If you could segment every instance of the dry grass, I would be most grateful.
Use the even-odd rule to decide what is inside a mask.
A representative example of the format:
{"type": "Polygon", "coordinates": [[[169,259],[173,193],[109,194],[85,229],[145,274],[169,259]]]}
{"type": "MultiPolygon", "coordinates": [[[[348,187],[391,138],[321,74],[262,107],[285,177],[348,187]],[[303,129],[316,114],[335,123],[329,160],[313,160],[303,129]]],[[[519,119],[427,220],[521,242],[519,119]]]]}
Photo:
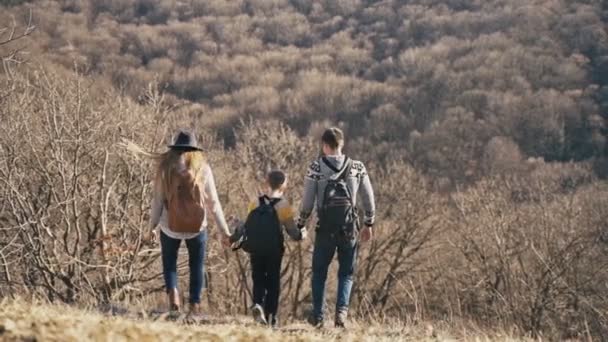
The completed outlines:
{"type": "Polygon", "coordinates": [[[497,333],[487,334],[470,328],[446,329],[446,331],[437,331],[429,325],[405,326],[388,326],[356,324],[346,333],[335,329],[314,330],[303,323],[295,323],[286,325],[277,330],[272,330],[254,325],[250,319],[243,317],[227,318],[211,318],[212,323],[197,325],[189,325],[163,321],[155,321],[149,317],[131,318],[105,315],[95,311],[59,305],[31,304],[20,301],[5,301],[0,306],[0,340],[5,341],[177,341],[355,341],[519,341],[520,339],[497,333]]]}

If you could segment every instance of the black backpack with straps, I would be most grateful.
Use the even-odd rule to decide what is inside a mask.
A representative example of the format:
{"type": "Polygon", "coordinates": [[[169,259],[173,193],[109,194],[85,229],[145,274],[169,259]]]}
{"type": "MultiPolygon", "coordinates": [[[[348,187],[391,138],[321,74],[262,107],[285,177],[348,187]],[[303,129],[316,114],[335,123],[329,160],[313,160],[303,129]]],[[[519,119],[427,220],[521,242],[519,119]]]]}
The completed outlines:
{"type": "Polygon", "coordinates": [[[354,238],[357,233],[358,218],[351,191],[348,186],[347,181],[351,171],[352,165],[352,160],[346,156],[342,169],[338,169],[333,166],[330,161],[323,157],[322,159],[325,164],[337,174],[328,179],[323,195],[323,200],[321,209],[319,212],[319,231],[331,234],[337,234],[342,237],[350,238],[354,238]]]}
{"type": "Polygon", "coordinates": [[[259,205],[248,216],[244,226],[244,238],[241,246],[244,251],[253,254],[263,254],[265,255],[282,252],[284,240],[282,232],[281,226],[275,206],[281,199],[272,199],[267,196],[263,196],[259,198],[259,205]]]}

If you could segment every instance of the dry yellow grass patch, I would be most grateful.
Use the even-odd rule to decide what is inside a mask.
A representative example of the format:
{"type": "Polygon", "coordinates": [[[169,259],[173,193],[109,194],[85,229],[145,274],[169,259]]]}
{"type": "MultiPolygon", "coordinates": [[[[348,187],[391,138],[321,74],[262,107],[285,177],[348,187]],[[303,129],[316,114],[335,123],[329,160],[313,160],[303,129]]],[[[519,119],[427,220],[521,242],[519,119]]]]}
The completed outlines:
{"type": "Polygon", "coordinates": [[[474,341],[515,341],[516,339],[500,335],[472,336],[461,331],[459,339],[444,333],[431,332],[428,326],[408,327],[390,327],[375,325],[368,326],[356,324],[346,332],[333,329],[315,330],[302,323],[287,325],[278,330],[273,330],[253,325],[247,318],[235,318],[223,323],[196,325],[187,325],[170,322],[107,316],[88,310],[82,310],[67,306],[30,304],[20,301],[4,301],[0,308],[0,341],[134,341],[307,341],[455,341],[459,340],[474,341]]]}

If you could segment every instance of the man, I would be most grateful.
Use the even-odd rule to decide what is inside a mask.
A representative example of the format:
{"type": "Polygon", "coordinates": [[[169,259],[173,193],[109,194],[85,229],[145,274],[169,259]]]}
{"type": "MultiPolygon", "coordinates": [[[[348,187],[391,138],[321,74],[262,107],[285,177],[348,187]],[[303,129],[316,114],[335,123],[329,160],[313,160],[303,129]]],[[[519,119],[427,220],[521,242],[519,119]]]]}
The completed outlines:
{"type": "Polygon", "coordinates": [[[349,158],[342,153],[344,145],[344,133],[339,129],[334,127],[326,130],[322,137],[323,156],[310,164],[305,180],[305,186],[298,224],[299,229],[304,227],[316,204],[316,208],[319,219],[316,230],[312,265],[313,271],[312,281],[313,311],[309,321],[314,327],[322,327],[324,319],[325,284],[330,264],[337,250],[339,264],[338,277],[338,294],[335,315],[335,327],[344,328],[349,305],[359,241],[366,242],[372,238],[375,212],[374,194],[370,180],[363,163],[349,158]],[[357,193],[361,197],[364,209],[364,227],[360,230],[356,207],[357,193]]]}

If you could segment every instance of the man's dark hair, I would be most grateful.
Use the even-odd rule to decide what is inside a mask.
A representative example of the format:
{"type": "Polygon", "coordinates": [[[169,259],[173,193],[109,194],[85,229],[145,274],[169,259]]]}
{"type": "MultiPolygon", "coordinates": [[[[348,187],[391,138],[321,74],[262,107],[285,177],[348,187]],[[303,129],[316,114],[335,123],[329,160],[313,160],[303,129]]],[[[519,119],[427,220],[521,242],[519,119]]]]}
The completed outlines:
{"type": "Polygon", "coordinates": [[[328,145],[330,148],[335,149],[344,145],[344,134],[342,130],[336,127],[332,127],[325,130],[323,134],[321,139],[323,143],[328,145]]]}
{"type": "Polygon", "coordinates": [[[270,171],[267,175],[267,180],[269,185],[272,190],[279,190],[285,183],[286,179],[286,175],[283,171],[279,170],[272,170],[274,171],[270,171]]]}

